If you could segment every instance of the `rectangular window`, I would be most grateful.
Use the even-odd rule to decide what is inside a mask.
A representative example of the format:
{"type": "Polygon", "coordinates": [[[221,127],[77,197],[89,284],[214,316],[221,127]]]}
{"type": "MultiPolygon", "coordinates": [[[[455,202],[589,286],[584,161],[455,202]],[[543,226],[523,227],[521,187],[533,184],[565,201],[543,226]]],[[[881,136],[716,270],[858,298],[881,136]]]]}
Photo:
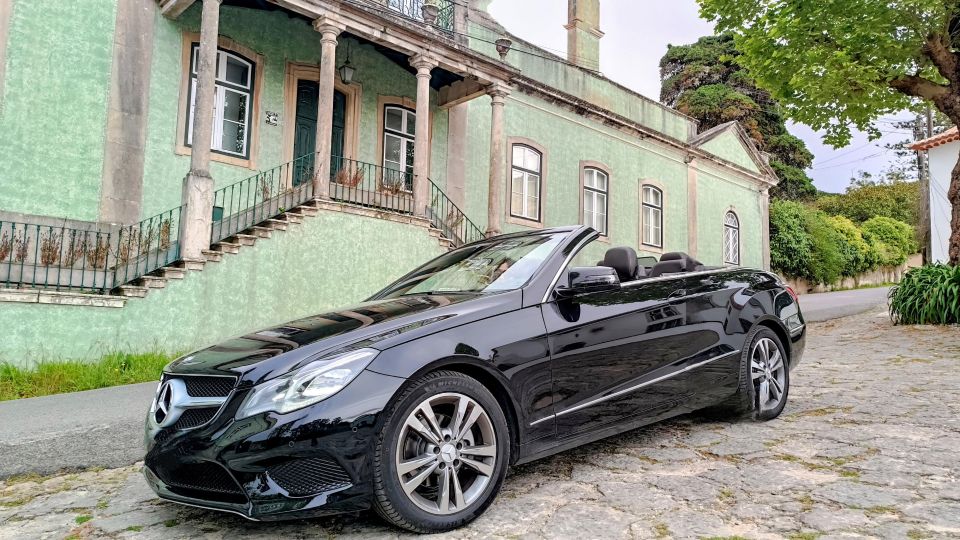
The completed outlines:
{"type": "Polygon", "coordinates": [[[601,170],[594,168],[585,168],[583,172],[584,183],[583,188],[583,224],[592,227],[602,235],[607,236],[608,192],[609,176],[601,170]]]}
{"type": "MultiPolygon", "coordinates": [[[[211,150],[218,153],[244,158],[249,158],[249,130],[253,89],[254,64],[246,59],[224,50],[218,50],[216,60],[216,72],[214,98],[213,130],[211,144],[211,150]]],[[[191,56],[191,73],[189,91],[189,107],[185,138],[186,145],[191,147],[192,141],[197,83],[197,57],[199,45],[193,44],[191,56]]]]}
{"type": "Polygon", "coordinates": [[[662,221],[663,203],[661,190],[645,184],[642,188],[642,244],[660,248],[662,247],[662,221]]]}
{"type": "Polygon", "coordinates": [[[536,221],[540,221],[540,196],[541,184],[542,156],[539,152],[528,146],[516,144],[512,150],[511,203],[510,209],[512,216],[536,221]]]}
{"type": "Polygon", "coordinates": [[[384,147],[383,166],[385,171],[382,183],[387,187],[398,187],[406,191],[412,191],[413,187],[416,116],[416,112],[397,106],[386,106],[384,113],[384,147]]]}

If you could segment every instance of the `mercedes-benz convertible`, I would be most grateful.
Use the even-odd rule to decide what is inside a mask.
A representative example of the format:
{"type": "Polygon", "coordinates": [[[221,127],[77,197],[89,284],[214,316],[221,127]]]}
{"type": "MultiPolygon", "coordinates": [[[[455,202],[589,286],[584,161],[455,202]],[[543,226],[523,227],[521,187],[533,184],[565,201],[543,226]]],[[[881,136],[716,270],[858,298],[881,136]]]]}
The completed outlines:
{"type": "Polygon", "coordinates": [[[166,367],[146,422],[145,475],[150,486],[164,499],[264,520],[312,517],[371,508],[392,524],[417,532],[438,532],[465,525],[486,510],[500,490],[508,467],[702,408],[737,419],[768,420],[780,415],[788,399],[791,369],[801,360],[806,329],[794,292],[772,273],[735,267],[708,268],[684,253],[665,253],[658,260],[640,259],[631,247],[607,247],[592,228],[577,226],[498,236],[457,248],[413,270],[363,303],[245,335],[179,358],[166,367]]]}

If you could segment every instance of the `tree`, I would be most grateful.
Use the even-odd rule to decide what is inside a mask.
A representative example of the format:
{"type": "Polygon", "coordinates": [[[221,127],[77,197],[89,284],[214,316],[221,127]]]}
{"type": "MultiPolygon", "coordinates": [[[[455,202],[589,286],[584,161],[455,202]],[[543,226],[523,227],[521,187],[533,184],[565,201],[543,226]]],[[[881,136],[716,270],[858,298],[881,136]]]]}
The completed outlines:
{"type": "Polygon", "coordinates": [[[738,54],[731,36],[704,36],[692,45],[670,46],[660,62],[662,86],[661,101],[698,120],[701,129],[705,130],[730,121],[737,121],[748,133],[759,149],[771,155],[771,165],[778,177],[780,184],[770,192],[775,197],[795,200],[813,198],[817,191],[803,169],[810,168],[813,158],[803,141],[787,132],[784,116],[777,103],[766,90],[758,88],[735,60],[738,54]]]}
{"type": "Polygon", "coordinates": [[[857,223],[862,223],[876,216],[889,217],[917,227],[919,220],[919,182],[898,182],[886,183],[880,182],[864,183],[862,175],[859,179],[853,179],[845,194],[821,196],[814,204],[817,208],[832,216],[843,216],[857,223]]]}
{"type": "Polygon", "coordinates": [[[918,177],[923,159],[922,154],[910,149],[909,145],[918,140],[926,138],[930,135],[936,135],[943,132],[951,127],[950,120],[938,110],[931,114],[931,125],[927,126],[927,118],[924,112],[918,112],[914,118],[907,120],[893,122],[891,126],[894,130],[910,132],[912,136],[884,145],[885,149],[892,152],[895,157],[886,173],[891,177],[897,177],[903,180],[912,180],[918,177]]]}
{"type": "MultiPolygon", "coordinates": [[[[732,33],[739,55],[736,61],[749,72],[758,86],[767,90],[779,101],[791,118],[826,132],[825,141],[837,147],[849,144],[852,128],[863,130],[875,137],[880,133],[874,122],[882,115],[906,109],[922,100],[930,103],[955,125],[960,124],[960,7],[957,2],[921,0],[699,0],[703,16],[716,22],[717,31],[732,33]]],[[[952,264],[960,264],[960,163],[959,159],[952,174],[948,198],[952,205],[952,232],[949,244],[949,254],[952,264]]]]}

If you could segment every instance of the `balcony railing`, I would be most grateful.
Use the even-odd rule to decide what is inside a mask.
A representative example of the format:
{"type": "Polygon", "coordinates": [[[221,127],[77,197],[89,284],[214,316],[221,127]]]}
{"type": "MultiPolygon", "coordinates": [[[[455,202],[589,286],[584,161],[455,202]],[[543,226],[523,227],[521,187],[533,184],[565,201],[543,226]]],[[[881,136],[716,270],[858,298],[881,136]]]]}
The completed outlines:
{"type": "MultiPolygon", "coordinates": [[[[409,18],[423,22],[423,5],[430,2],[423,0],[385,0],[385,4],[389,9],[409,18]]],[[[454,30],[454,0],[438,0],[434,3],[438,8],[438,12],[436,20],[433,24],[439,29],[449,32],[454,30]]]]}
{"type": "Polygon", "coordinates": [[[306,154],[293,160],[239,181],[216,191],[214,195],[213,218],[211,230],[211,243],[217,243],[268,219],[272,218],[313,198],[314,154],[306,154]]]}
{"type": "Polygon", "coordinates": [[[455,248],[484,238],[484,234],[460,209],[436,184],[433,180],[430,180],[430,203],[427,209],[427,213],[433,227],[441,231],[444,236],[452,241],[455,248]]]}
{"type": "Polygon", "coordinates": [[[413,175],[405,171],[395,170],[372,164],[335,156],[331,160],[330,187],[329,191],[331,200],[362,206],[383,209],[406,214],[413,214],[413,175]]]}
{"type": "Polygon", "coordinates": [[[105,293],[118,286],[148,274],[179,259],[179,236],[181,211],[179,207],[134,225],[121,227],[105,226],[99,229],[86,229],[15,222],[0,222],[0,285],[7,287],[21,287],[94,293],[105,293]]]}

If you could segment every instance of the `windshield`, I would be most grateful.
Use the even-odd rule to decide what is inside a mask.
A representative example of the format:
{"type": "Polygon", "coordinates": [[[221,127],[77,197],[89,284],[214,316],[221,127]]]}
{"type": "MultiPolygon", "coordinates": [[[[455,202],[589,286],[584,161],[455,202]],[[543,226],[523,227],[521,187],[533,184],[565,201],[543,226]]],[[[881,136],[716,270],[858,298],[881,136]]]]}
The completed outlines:
{"type": "Polygon", "coordinates": [[[378,298],[393,298],[406,295],[429,293],[487,293],[518,289],[524,285],[544,263],[554,249],[564,238],[565,234],[545,234],[496,240],[477,244],[456,250],[438,258],[419,269],[415,273],[396,283],[380,294],[378,298]]]}

